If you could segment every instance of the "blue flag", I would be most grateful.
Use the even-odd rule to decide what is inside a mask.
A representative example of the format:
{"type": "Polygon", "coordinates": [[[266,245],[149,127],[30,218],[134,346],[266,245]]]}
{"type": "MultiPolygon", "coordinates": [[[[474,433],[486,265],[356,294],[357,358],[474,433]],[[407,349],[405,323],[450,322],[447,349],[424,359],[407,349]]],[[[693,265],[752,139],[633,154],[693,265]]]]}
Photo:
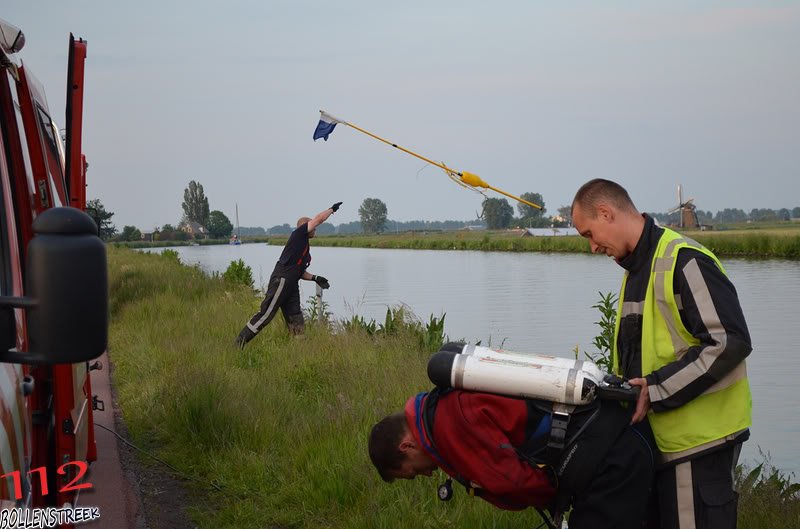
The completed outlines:
{"type": "Polygon", "coordinates": [[[343,122],[342,121],[324,112],[320,111],[320,120],[314,132],[313,138],[315,142],[318,138],[322,138],[326,141],[328,140],[328,136],[332,133],[337,123],[343,122]]]}

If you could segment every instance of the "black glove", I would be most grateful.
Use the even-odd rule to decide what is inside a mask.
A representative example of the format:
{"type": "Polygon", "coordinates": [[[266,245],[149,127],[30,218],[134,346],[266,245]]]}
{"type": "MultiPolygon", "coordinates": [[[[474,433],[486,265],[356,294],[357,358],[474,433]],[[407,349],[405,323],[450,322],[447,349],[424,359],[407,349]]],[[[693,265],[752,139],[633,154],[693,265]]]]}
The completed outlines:
{"type": "Polygon", "coordinates": [[[329,208],[333,210],[333,212],[337,212],[342,203],[343,202],[338,202],[334,204],[329,208]]]}
{"type": "Polygon", "coordinates": [[[327,289],[331,286],[330,285],[328,281],[325,277],[316,275],[312,275],[312,280],[316,282],[322,289],[327,289]]]}

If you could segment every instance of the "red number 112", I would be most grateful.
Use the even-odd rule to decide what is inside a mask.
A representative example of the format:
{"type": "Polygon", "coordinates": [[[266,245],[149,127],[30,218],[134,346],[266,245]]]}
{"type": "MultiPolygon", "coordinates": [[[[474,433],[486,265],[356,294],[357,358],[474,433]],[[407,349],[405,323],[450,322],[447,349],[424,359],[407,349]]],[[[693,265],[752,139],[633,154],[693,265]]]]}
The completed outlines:
{"type": "MultiPolygon", "coordinates": [[[[90,482],[75,484],[81,480],[88,470],[88,463],[84,461],[70,461],[58,467],[57,472],[60,475],[67,475],[67,466],[74,465],[78,467],[78,471],[76,477],[67,484],[60,488],[58,492],[69,492],[82,489],[93,488],[90,482]]],[[[14,495],[15,500],[22,500],[22,491],[21,474],[19,470],[0,475],[0,479],[9,477],[13,477],[14,495]]],[[[41,487],[41,492],[43,496],[49,495],[49,491],[46,474],[47,474],[46,467],[43,466],[32,469],[26,473],[29,475],[38,474],[41,487]]]]}

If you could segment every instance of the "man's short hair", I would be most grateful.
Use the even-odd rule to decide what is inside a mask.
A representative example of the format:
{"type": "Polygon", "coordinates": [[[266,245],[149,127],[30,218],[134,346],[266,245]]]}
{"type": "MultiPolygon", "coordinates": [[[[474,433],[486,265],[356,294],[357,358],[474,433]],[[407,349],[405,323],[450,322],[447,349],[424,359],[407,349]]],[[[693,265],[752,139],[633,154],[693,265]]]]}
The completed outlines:
{"type": "Polygon", "coordinates": [[[296,227],[298,228],[312,219],[308,217],[300,217],[297,222],[296,227]]]}
{"type": "Polygon", "coordinates": [[[408,428],[404,412],[397,412],[386,417],[373,426],[369,438],[368,447],[370,459],[385,482],[391,483],[394,479],[391,472],[399,469],[406,456],[399,449],[401,441],[408,431],[408,428]]]}
{"type": "Polygon", "coordinates": [[[572,203],[573,210],[575,204],[579,204],[586,214],[594,218],[597,212],[597,206],[601,203],[605,202],[622,211],[636,212],[636,208],[627,191],[620,185],[612,181],[598,178],[591,180],[586,183],[578,190],[572,203]]]}

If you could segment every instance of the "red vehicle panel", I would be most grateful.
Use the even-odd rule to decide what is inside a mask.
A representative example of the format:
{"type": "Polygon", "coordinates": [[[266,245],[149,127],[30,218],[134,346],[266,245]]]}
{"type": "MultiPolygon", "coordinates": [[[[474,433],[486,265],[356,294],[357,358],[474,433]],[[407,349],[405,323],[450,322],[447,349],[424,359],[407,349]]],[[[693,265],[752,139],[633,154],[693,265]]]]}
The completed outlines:
{"type": "MultiPolygon", "coordinates": [[[[0,500],[1,506],[24,505],[33,507],[77,505],[76,491],[66,487],[85,467],[85,463],[96,459],[91,386],[87,361],[64,363],[58,359],[95,358],[102,350],[85,355],[47,356],[29,349],[36,344],[33,336],[44,336],[48,333],[31,334],[35,322],[26,311],[38,309],[42,315],[47,301],[30,296],[29,247],[35,237],[34,228],[37,218],[53,208],[68,206],[82,210],[86,207],[86,162],[81,150],[84,66],[87,43],[70,35],[67,84],[66,147],[49,109],[43,88],[18,56],[25,41],[21,31],[0,19],[0,181],[0,257],[3,261],[0,276],[0,422],[0,500]],[[26,353],[35,355],[37,366],[27,366],[26,353]],[[68,470],[61,475],[57,469],[68,470]]],[[[80,348],[81,332],[77,332],[66,340],[80,348]]],[[[54,299],[60,304],[83,303],[79,300],[54,299]]],[[[94,300],[105,305],[101,295],[94,300]]],[[[105,269],[104,249],[101,269],[105,269]]]]}

